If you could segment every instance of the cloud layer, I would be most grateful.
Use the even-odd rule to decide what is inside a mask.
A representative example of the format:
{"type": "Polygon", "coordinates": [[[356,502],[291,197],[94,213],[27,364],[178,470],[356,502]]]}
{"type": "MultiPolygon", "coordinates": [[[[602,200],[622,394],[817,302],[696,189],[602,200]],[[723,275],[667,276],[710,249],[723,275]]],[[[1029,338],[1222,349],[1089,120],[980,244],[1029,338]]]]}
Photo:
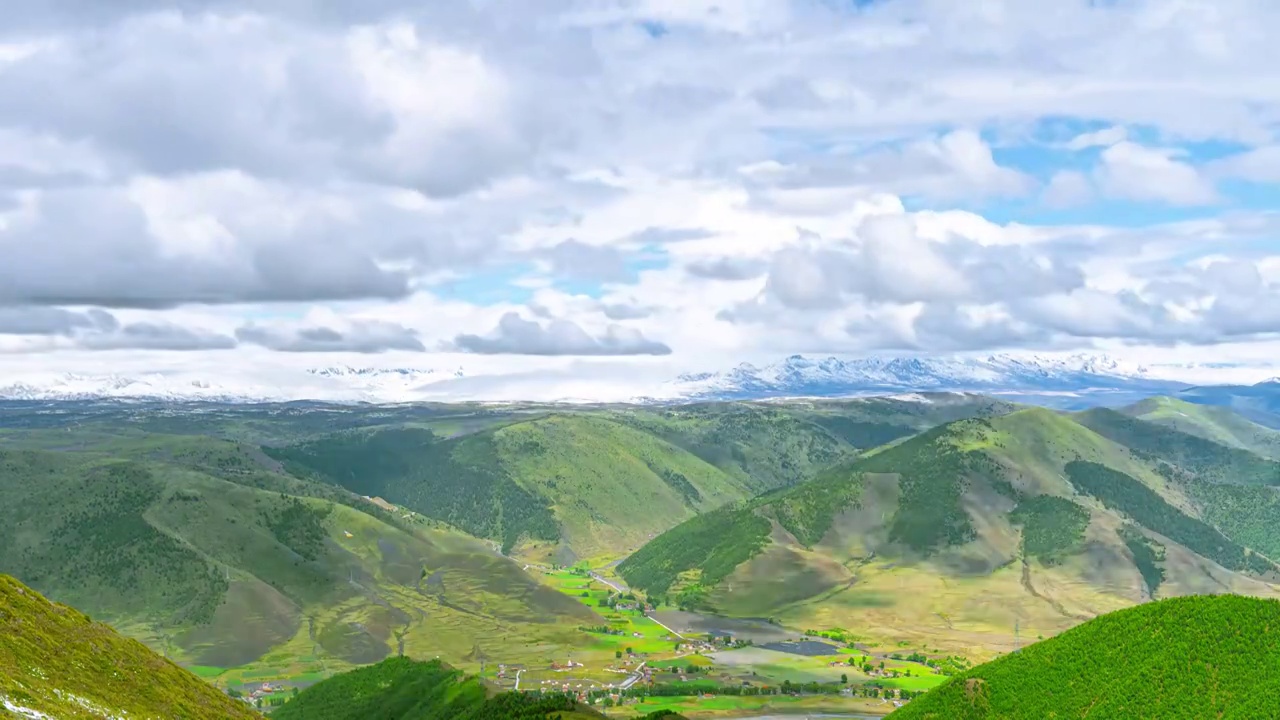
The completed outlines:
{"type": "Polygon", "coordinates": [[[415,362],[441,352],[463,352],[517,372],[524,356],[608,356],[618,367],[657,360],[687,366],[793,353],[951,352],[1108,347],[1195,349],[1201,355],[1280,339],[1280,72],[1280,6],[1256,0],[996,2],[763,0],[465,3],[197,0],[51,1],[15,6],[0,29],[0,363],[31,363],[51,352],[94,364],[94,352],[171,354],[177,363],[222,353],[287,358],[384,354],[415,362]]]}

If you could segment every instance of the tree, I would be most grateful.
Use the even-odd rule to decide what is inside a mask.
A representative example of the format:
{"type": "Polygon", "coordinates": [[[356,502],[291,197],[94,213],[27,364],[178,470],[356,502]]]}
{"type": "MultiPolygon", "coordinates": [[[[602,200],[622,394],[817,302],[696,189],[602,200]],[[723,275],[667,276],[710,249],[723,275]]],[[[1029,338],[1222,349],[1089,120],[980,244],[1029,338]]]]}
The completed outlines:
{"type": "Polygon", "coordinates": [[[847,674],[842,674],[841,677],[841,683],[844,684],[848,684],[848,678],[847,674]]]}
{"type": "Polygon", "coordinates": [[[622,657],[622,651],[618,650],[620,651],[615,651],[615,659],[621,659],[622,657]]]}
{"type": "Polygon", "coordinates": [[[627,647],[625,651],[627,655],[634,655],[634,652],[632,647],[627,647]]]}

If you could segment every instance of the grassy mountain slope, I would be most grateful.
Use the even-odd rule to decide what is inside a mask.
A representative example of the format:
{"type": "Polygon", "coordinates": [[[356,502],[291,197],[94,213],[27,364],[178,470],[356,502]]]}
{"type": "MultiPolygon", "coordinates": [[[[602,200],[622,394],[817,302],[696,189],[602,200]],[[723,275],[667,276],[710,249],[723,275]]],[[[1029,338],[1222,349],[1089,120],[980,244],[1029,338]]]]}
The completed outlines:
{"type": "Polygon", "coordinates": [[[0,575],[0,716],[7,716],[6,708],[17,717],[54,717],[65,720],[111,717],[179,717],[194,720],[232,720],[259,717],[256,713],[138,643],[119,635],[108,626],[94,622],[75,609],[51,602],[9,576],[0,575]]]}
{"type": "Polygon", "coordinates": [[[371,717],[389,720],[542,720],[549,717],[569,719],[602,717],[561,696],[538,697],[513,693],[494,695],[476,678],[463,676],[460,672],[438,661],[421,662],[399,657],[332,677],[308,689],[273,713],[271,717],[280,720],[364,720],[371,717]]]}
{"type": "Polygon", "coordinates": [[[1226,407],[1238,414],[1252,421],[1270,428],[1280,430],[1280,382],[1272,380],[1253,385],[1233,386],[1205,386],[1189,388],[1178,393],[1178,398],[1197,404],[1226,407]]]}
{"type": "Polygon", "coordinates": [[[1158,424],[1225,445],[1250,451],[1270,459],[1280,459],[1280,432],[1249,420],[1225,407],[1199,405],[1170,397],[1155,397],[1119,410],[1125,414],[1149,422],[1158,424]]]}
{"type": "Polygon", "coordinates": [[[364,495],[378,496],[451,523],[475,535],[501,541],[508,551],[523,541],[561,542],[564,562],[638,546],[653,535],[698,512],[744,497],[748,491],[740,481],[661,439],[603,417],[557,414],[443,441],[424,430],[388,429],[326,437],[303,444],[268,451],[273,457],[364,495]]]}
{"type": "Polygon", "coordinates": [[[1099,408],[1080,413],[1077,417],[1078,421],[1101,435],[1125,446],[1149,460],[1176,466],[1208,482],[1250,485],[1280,485],[1280,462],[1269,460],[1246,450],[1221,444],[1201,437],[1140,420],[1110,409],[1099,408]]]}
{"type": "Polygon", "coordinates": [[[997,415],[1014,409],[1012,405],[980,396],[947,393],[919,395],[912,399],[879,397],[838,400],[802,400],[761,403],[707,403],[648,411],[618,412],[619,418],[664,438],[742,480],[754,493],[793,485],[832,465],[850,450],[867,451],[956,419],[997,415]]]}
{"type": "Polygon", "coordinates": [[[235,667],[267,677],[321,676],[334,670],[381,659],[397,650],[467,662],[478,647],[495,650],[510,642],[532,654],[544,643],[573,639],[576,626],[596,618],[588,609],[535,581],[481,542],[414,517],[405,518],[342,492],[342,503],[328,499],[337,489],[304,482],[260,464],[254,450],[212,439],[149,437],[141,445],[58,452],[31,450],[0,452],[0,567],[58,600],[71,602],[178,660],[212,674],[235,667]]]}
{"type": "Polygon", "coordinates": [[[965,672],[890,715],[894,720],[935,719],[957,720],[995,718],[1038,720],[1051,717],[1142,718],[1257,718],[1274,716],[1274,695],[1280,691],[1280,676],[1272,670],[1280,660],[1280,602],[1228,595],[1169,599],[1103,615],[1058,636],[965,672]]]}
{"type": "MultiPolygon", "coordinates": [[[[864,634],[897,637],[945,638],[962,646],[1011,636],[1014,624],[1038,633],[1057,633],[1090,617],[1156,596],[1231,591],[1274,596],[1275,564],[1259,553],[1257,539],[1222,521],[1227,503],[1206,504],[1204,487],[1272,491],[1256,485],[1212,485],[1168,472],[1150,462],[1146,452],[1134,451],[1060,414],[1029,408],[1003,416],[953,422],[834,468],[818,480],[760,497],[716,515],[696,518],[653,541],[617,568],[635,587],[737,616],[775,617],[794,626],[860,628],[864,634]],[[811,501],[801,513],[793,507],[802,496],[811,501]],[[815,517],[816,523],[796,523],[796,516],[815,517]]],[[[1264,534],[1263,512],[1258,510],[1249,527],[1264,534]]],[[[1247,468],[1264,460],[1223,455],[1247,468]]],[[[1157,435],[1176,431],[1150,425],[1157,435]]]]}

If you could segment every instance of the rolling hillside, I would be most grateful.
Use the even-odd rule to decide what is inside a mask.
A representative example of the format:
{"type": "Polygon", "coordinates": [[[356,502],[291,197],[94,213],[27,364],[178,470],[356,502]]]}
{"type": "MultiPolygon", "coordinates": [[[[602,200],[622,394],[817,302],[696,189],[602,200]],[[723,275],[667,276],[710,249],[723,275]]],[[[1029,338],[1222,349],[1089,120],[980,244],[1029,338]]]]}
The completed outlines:
{"type": "Polygon", "coordinates": [[[891,714],[892,720],[977,720],[993,718],[1037,720],[1056,717],[1139,718],[1216,718],[1245,720],[1275,716],[1275,694],[1280,691],[1280,676],[1272,670],[1280,660],[1280,602],[1228,595],[1169,599],[1103,615],[1064,633],[965,672],[891,714]]]}
{"type": "Polygon", "coordinates": [[[86,444],[83,450],[0,450],[0,568],[56,599],[81,608],[220,683],[238,683],[249,677],[320,677],[337,670],[382,659],[400,650],[422,656],[440,656],[462,664],[479,663],[478,654],[513,647],[535,655],[544,643],[572,642],[578,625],[596,618],[590,610],[535,581],[480,541],[401,511],[393,513],[331,486],[308,483],[282,473],[254,448],[206,438],[151,435],[86,444]]]}
{"type": "Polygon", "coordinates": [[[1119,410],[1125,414],[1149,422],[1161,425],[1225,445],[1250,451],[1272,460],[1280,459],[1280,432],[1249,420],[1227,408],[1207,405],[1198,405],[1174,398],[1155,397],[1119,410]]]}
{"type": "Polygon", "coordinates": [[[384,429],[325,437],[303,444],[268,451],[287,465],[364,495],[377,496],[450,523],[474,535],[499,541],[508,553],[524,543],[558,544],[557,562],[567,563],[639,546],[652,536],[699,512],[747,496],[744,484],[693,455],[657,438],[606,418],[557,414],[442,441],[426,430],[384,429]]]}
{"type": "Polygon", "coordinates": [[[625,408],[540,414],[448,438],[419,426],[380,427],[325,436],[266,451],[298,475],[337,484],[359,494],[382,497],[501,544],[504,550],[534,561],[562,563],[626,555],[660,533],[697,514],[774,489],[798,484],[846,457],[955,418],[996,414],[1010,406],[972,395],[946,394],[933,397],[763,404],[723,403],[656,409],[625,408]]]}
{"type": "Polygon", "coordinates": [[[1276,491],[1265,483],[1272,463],[1258,456],[1115,413],[1101,417],[1124,422],[1099,427],[1140,447],[1131,449],[1061,414],[1030,408],[999,417],[956,421],[827,471],[818,479],[693,519],[654,540],[618,566],[619,573],[634,586],[681,605],[745,617],[772,617],[794,627],[851,627],[864,636],[952,643],[952,647],[1009,648],[1015,623],[1026,633],[1054,634],[1096,615],[1156,597],[1228,591],[1274,596],[1280,573],[1273,561],[1280,525],[1274,500],[1240,514],[1238,505],[1276,491]],[[1154,462],[1150,447],[1182,447],[1165,462],[1154,462]],[[1185,446],[1187,437],[1206,446],[1185,446]]]}
{"type": "Polygon", "coordinates": [[[1274,378],[1253,385],[1233,386],[1229,385],[1195,387],[1182,390],[1176,395],[1179,399],[1198,404],[1225,407],[1252,421],[1267,427],[1280,430],[1280,378],[1274,378]]]}
{"type": "Polygon", "coordinates": [[[241,702],[232,699],[133,640],[124,638],[109,627],[93,621],[73,608],[54,603],[10,577],[0,574],[0,717],[35,718],[57,718],[61,720],[94,720],[105,717],[179,717],[194,720],[245,720],[260,717],[241,702]]]}

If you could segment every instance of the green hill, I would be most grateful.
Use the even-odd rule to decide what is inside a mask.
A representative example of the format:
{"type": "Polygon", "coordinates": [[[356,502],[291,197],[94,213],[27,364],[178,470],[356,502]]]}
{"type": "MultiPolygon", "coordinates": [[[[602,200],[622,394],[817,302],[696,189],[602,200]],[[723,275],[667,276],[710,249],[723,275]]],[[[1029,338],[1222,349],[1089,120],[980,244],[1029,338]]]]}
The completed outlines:
{"type": "Polygon", "coordinates": [[[29,450],[0,451],[0,567],[55,599],[73,604],[223,684],[247,683],[247,678],[312,678],[386,657],[399,649],[465,663],[478,647],[520,655],[551,641],[572,641],[577,626],[597,619],[591,610],[536,581],[482,542],[401,511],[393,513],[332,486],[308,483],[280,472],[253,448],[207,438],[146,435],[73,451],[29,450]]]}
{"type": "Polygon", "coordinates": [[[1167,599],[1104,615],[1061,634],[961,674],[888,716],[896,720],[976,720],[988,718],[1040,720],[1044,718],[1237,718],[1242,720],[1275,716],[1275,696],[1280,690],[1280,675],[1273,670],[1280,662],[1280,602],[1229,595],[1167,599]]]}
{"type": "Polygon", "coordinates": [[[450,523],[477,536],[499,541],[508,552],[524,541],[559,543],[563,551],[555,559],[563,563],[623,551],[699,512],[745,497],[749,493],[743,483],[691,454],[652,435],[600,416],[556,414],[442,441],[426,430],[382,429],[326,437],[269,452],[288,466],[343,486],[359,494],[380,497],[450,523]]]}
{"type": "Polygon", "coordinates": [[[1081,413],[1077,416],[1080,423],[1100,434],[1140,454],[1150,461],[1170,464],[1209,482],[1239,484],[1280,485],[1280,463],[1262,457],[1247,450],[1222,444],[1209,439],[1134,418],[1110,409],[1098,408],[1081,413]]]}
{"type": "Polygon", "coordinates": [[[234,700],[133,640],[122,637],[108,626],[96,623],[75,609],[52,602],[7,575],[0,575],[0,716],[68,720],[120,717],[232,720],[260,717],[242,702],[234,700]]]}
{"type": "Polygon", "coordinates": [[[1158,424],[1225,445],[1250,451],[1270,459],[1280,459],[1280,432],[1251,421],[1227,408],[1207,405],[1199,405],[1168,397],[1157,397],[1145,400],[1120,410],[1124,414],[1149,422],[1158,424]]]}
{"type": "Polygon", "coordinates": [[[445,439],[421,425],[371,428],[324,436],[265,451],[301,477],[321,479],[363,495],[382,497],[499,543],[505,550],[530,560],[568,564],[577,560],[615,557],[638,548],[654,536],[695,515],[766,491],[799,484],[852,454],[896,440],[953,418],[998,413],[1011,406],[975,396],[948,396],[924,402],[878,398],[843,401],[780,403],[710,403],[653,410],[633,408],[532,414],[445,439]]]}
{"type": "MultiPolygon", "coordinates": [[[[1212,474],[1213,481],[1172,472],[1143,449],[1129,448],[1084,426],[1071,417],[1035,407],[996,417],[961,420],[929,430],[881,451],[834,466],[814,480],[695,518],[656,538],[617,567],[631,585],[687,608],[701,608],[739,617],[770,617],[797,628],[852,627],[867,637],[957,638],[957,650],[979,637],[1011,644],[1014,624],[1038,634],[1054,634],[1096,615],[1156,597],[1231,591],[1273,596],[1280,573],[1271,559],[1279,525],[1277,497],[1241,512],[1240,504],[1276,489],[1256,484],[1269,462],[1245,451],[1214,444],[1181,458],[1198,458],[1201,472],[1214,468],[1208,457],[1248,472],[1212,474]]],[[[1119,438],[1142,440],[1142,448],[1182,443],[1184,433],[1117,415],[1142,426],[1119,438]]]]}
{"type": "Polygon", "coordinates": [[[371,718],[386,720],[543,720],[547,718],[573,719],[600,718],[597,714],[579,706],[568,697],[556,695],[544,697],[514,693],[493,694],[477,678],[469,677],[439,661],[422,662],[398,657],[332,677],[309,688],[271,714],[272,720],[365,720],[371,718]]]}

